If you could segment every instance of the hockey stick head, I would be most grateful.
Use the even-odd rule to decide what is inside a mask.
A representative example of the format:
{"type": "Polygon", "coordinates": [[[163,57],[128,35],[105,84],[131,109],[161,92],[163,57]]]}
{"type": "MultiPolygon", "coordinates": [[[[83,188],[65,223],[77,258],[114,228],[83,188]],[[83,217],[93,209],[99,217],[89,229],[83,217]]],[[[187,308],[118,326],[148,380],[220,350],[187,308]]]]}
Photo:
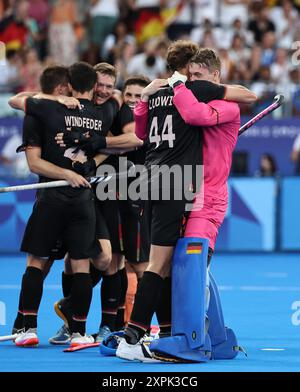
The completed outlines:
{"type": "Polygon", "coordinates": [[[284,96],[281,94],[279,94],[275,96],[274,99],[278,106],[278,107],[282,105],[284,101],[284,96]]]}
{"type": "Polygon", "coordinates": [[[274,97],[274,102],[270,105],[264,109],[254,117],[251,119],[239,129],[239,136],[252,126],[258,121],[260,120],[271,113],[282,105],[284,101],[284,96],[280,94],[279,94],[274,97]]]}

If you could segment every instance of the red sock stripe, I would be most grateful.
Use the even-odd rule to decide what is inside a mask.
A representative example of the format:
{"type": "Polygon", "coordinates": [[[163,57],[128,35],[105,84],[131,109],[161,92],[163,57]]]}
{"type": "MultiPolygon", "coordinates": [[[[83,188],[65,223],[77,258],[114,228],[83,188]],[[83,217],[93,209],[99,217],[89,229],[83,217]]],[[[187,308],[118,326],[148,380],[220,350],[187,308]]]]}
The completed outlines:
{"type": "Polygon", "coordinates": [[[28,316],[30,315],[35,316],[37,315],[37,311],[35,310],[23,310],[23,316],[28,316]]]}
{"type": "Polygon", "coordinates": [[[113,315],[117,315],[117,310],[102,310],[102,313],[105,314],[113,315]]]}
{"type": "Polygon", "coordinates": [[[168,323],[159,323],[160,328],[162,328],[171,327],[171,323],[170,322],[168,323]]]}
{"type": "Polygon", "coordinates": [[[150,326],[147,326],[137,322],[135,322],[131,320],[130,320],[128,324],[128,326],[133,326],[133,327],[135,326],[144,330],[147,331],[150,326]]]}
{"type": "Polygon", "coordinates": [[[74,321],[83,322],[85,322],[87,318],[87,316],[77,316],[73,315],[72,318],[74,321]]]}

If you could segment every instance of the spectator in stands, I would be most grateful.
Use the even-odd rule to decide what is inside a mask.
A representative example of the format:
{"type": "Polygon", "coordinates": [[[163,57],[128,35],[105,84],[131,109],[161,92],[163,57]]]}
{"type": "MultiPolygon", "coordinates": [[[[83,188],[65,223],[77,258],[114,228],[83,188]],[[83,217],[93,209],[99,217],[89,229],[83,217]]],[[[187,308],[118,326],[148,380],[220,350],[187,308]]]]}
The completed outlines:
{"type": "Polygon", "coordinates": [[[233,37],[237,35],[244,41],[246,46],[249,47],[253,46],[254,42],[254,37],[253,32],[247,29],[247,24],[242,23],[240,18],[238,18],[234,20],[232,25],[230,29],[226,29],[225,32],[230,35],[229,36],[228,38],[230,43],[231,42],[233,41],[233,37]]]}
{"type": "Polygon", "coordinates": [[[20,73],[22,84],[23,82],[22,89],[24,91],[28,91],[32,92],[39,91],[40,89],[39,79],[41,74],[43,70],[43,67],[41,63],[38,58],[37,51],[34,49],[29,49],[25,54],[25,59],[24,63],[21,68],[20,73]]]}
{"type": "Polygon", "coordinates": [[[131,42],[126,42],[126,41],[121,45],[119,46],[115,52],[116,57],[115,60],[115,66],[118,72],[117,80],[116,84],[119,89],[122,90],[124,82],[129,76],[128,71],[128,65],[136,53],[136,46],[135,41],[131,42]]]}
{"type": "Polygon", "coordinates": [[[235,36],[234,34],[232,41],[231,48],[229,51],[229,56],[232,62],[236,64],[237,65],[242,62],[246,64],[249,60],[251,56],[251,50],[245,46],[245,38],[237,34],[235,36]]]}
{"type": "Polygon", "coordinates": [[[291,154],[291,159],[295,164],[295,173],[296,175],[300,175],[300,134],[299,134],[294,141],[291,154]]]}
{"type": "Polygon", "coordinates": [[[281,7],[274,7],[270,13],[270,17],[276,27],[276,37],[277,45],[283,48],[290,49],[293,41],[293,37],[297,27],[297,23],[299,20],[299,15],[295,8],[294,10],[291,0],[283,0],[281,3],[281,7]]]}
{"type": "Polygon", "coordinates": [[[204,43],[208,43],[212,47],[218,48],[221,42],[223,46],[225,45],[229,46],[230,40],[228,34],[228,30],[225,30],[220,27],[214,26],[210,19],[206,19],[199,27],[194,28],[191,32],[191,40],[198,43],[199,43],[202,47],[204,43]],[[210,39],[210,42],[206,41],[210,39]]]}
{"type": "Polygon", "coordinates": [[[31,0],[29,3],[29,8],[28,13],[29,17],[35,20],[37,24],[38,29],[38,33],[36,35],[35,45],[40,59],[44,59],[47,53],[47,44],[48,24],[48,20],[50,11],[50,7],[47,0],[31,0]]]}
{"type": "Polygon", "coordinates": [[[139,54],[135,55],[129,63],[127,69],[129,75],[137,74],[141,74],[146,75],[151,80],[164,76],[166,71],[166,67],[165,60],[158,56],[157,50],[157,46],[158,42],[156,39],[151,39],[145,43],[144,48],[144,52],[139,54]]]}
{"type": "Polygon", "coordinates": [[[263,34],[261,48],[260,65],[265,66],[271,66],[273,63],[275,59],[275,55],[276,47],[275,48],[276,42],[276,37],[274,33],[270,31],[263,34]]]}
{"type": "Polygon", "coordinates": [[[273,100],[276,91],[276,87],[271,78],[270,66],[261,66],[258,75],[257,80],[251,85],[251,89],[257,96],[259,101],[266,101],[273,100]]]}
{"type": "Polygon", "coordinates": [[[18,52],[14,50],[7,50],[6,55],[6,61],[1,65],[0,80],[0,92],[15,92],[20,85],[20,75],[19,70],[21,61],[18,52]]]}
{"type": "Polygon", "coordinates": [[[0,0],[0,21],[9,16],[13,13],[13,1],[9,0],[0,0]]]}
{"type": "Polygon", "coordinates": [[[20,135],[16,133],[8,139],[4,146],[0,154],[0,161],[3,165],[4,169],[4,174],[18,178],[24,178],[29,176],[30,172],[25,155],[26,154],[16,154],[16,148],[22,144],[22,139],[20,135]]]}
{"type": "Polygon", "coordinates": [[[168,8],[174,8],[182,3],[182,4],[177,14],[174,18],[173,23],[170,24],[167,30],[168,39],[173,40],[182,39],[182,37],[190,36],[189,35],[194,26],[194,7],[195,9],[194,1],[188,0],[182,1],[174,0],[170,0],[166,2],[168,8]]]}
{"type": "Polygon", "coordinates": [[[200,26],[204,24],[206,20],[208,20],[214,25],[218,24],[219,20],[219,15],[218,10],[219,0],[209,0],[211,1],[203,0],[194,0],[194,21],[193,21],[195,25],[200,26]]]}
{"type": "Polygon", "coordinates": [[[249,22],[248,27],[249,30],[253,32],[255,41],[261,44],[264,33],[271,31],[271,32],[275,32],[275,27],[274,23],[270,20],[269,16],[269,12],[268,8],[264,7],[263,3],[258,2],[254,2],[253,6],[254,15],[249,22]]]}
{"type": "Polygon", "coordinates": [[[78,60],[78,45],[77,38],[75,34],[74,26],[77,20],[77,12],[76,3],[71,0],[56,0],[52,6],[50,17],[49,40],[49,54],[57,64],[68,66],[72,64],[78,60]]]}
{"type": "Polygon", "coordinates": [[[7,50],[19,50],[23,47],[27,45],[27,41],[29,34],[29,29],[26,22],[28,15],[28,4],[27,0],[21,0],[16,3],[13,13],[6,16],[1,20],[0,25],[0,41],[4,42],[7,50]]]}
{"type": "Polygon", "coordinates": [[[91,38],[91,44],[89,52],[89,62],[93,64],[97,63],[100,58],[103,43],[106,37],[113,32],[118,19],[120,13],[118,5],[118,0],[91,0],[92,6],[89,13],[91,18],[90,32],[91,38]]]}
{"type": "Polygon", "coordinates": [[[116,61],[116,55],[124,43],[135,43],[135,39],[133,35],[128,33],[128,28],[124,21],[119,20],[115,26],[114,30],[111,34],[107,35],[106,39],[104,41],[102,51],[102,59],[112,64],[116,61]]]}
{"type": "Polygon", "coordinates": [[[277,166],[274,157],[270,154],[266,153],[262,155],[260,161],[260,168],[258,174],[258,176],[263,177],[270,177],[275,176],[278,174],[277,171],[277,166]]]}
{"type": "Polygon", "coordinates": [[[221,5],[220,10],[220,21],[221,25],[225,27],[229,27],[237,17],[238,18],[242,21],[240,22],[247,24],[248,20],[248,5],[250,5],[250,1],[248,0],[220,0],[221,5]]]}

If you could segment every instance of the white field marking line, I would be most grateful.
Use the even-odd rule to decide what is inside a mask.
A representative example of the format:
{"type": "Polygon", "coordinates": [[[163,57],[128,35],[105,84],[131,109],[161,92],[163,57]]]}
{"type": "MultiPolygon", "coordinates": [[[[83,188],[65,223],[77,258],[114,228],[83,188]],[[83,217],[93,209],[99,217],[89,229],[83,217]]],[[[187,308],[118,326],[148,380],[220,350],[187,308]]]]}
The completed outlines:
{"type": "Polygon", "coordinates": [[[284,272],[268,272],[260,274],[260,276],[266,277],[269,278],[286,278],[288,277],[288,273],[284,272]]]}
{"type": "Polygon", "coordinates": [[[285,351],[285,349],[283,348],[263,348],[259,350],[263,351],[285,351]]]}

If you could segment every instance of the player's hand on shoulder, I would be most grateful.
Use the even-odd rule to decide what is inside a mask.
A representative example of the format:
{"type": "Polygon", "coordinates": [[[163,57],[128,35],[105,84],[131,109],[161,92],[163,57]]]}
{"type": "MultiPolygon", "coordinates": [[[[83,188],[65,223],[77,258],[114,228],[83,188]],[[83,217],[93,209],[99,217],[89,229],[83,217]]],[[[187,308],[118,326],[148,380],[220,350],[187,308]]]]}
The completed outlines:
{"type": "Polygon", "coordinates": [[[169,86],[173,88],[174,84],[179,81],[183,83],[185,83],[187,80],[187,76],[179,73],[178,71],[175,71],[171,77],[169,79],[168,77],[168,82],[169,86]]]}
{"type": "Polygon", "coordinates": [[[80,104],[79,100],[73,97],[63,96],[59,96],[58,98],[58,102],[70,109],[81,108],[81,104],[80,104]]]}
{"type": "Polygon", "coordinates": [[[82,176],[76,173],[75,171],[65,169],[65,180],[68,181],[71,187],[76,188],[82,187],[91,188],[91,186],[89,182],[82,176]]]}
{"type": "Polygon", "coordinates": [[[147,86],[142,90],[142,100],[145,101],[146,101],[149,96],[154,94],[162,87],[168,85],[168,83],[167,79],[155,79],[147,86]]]}

